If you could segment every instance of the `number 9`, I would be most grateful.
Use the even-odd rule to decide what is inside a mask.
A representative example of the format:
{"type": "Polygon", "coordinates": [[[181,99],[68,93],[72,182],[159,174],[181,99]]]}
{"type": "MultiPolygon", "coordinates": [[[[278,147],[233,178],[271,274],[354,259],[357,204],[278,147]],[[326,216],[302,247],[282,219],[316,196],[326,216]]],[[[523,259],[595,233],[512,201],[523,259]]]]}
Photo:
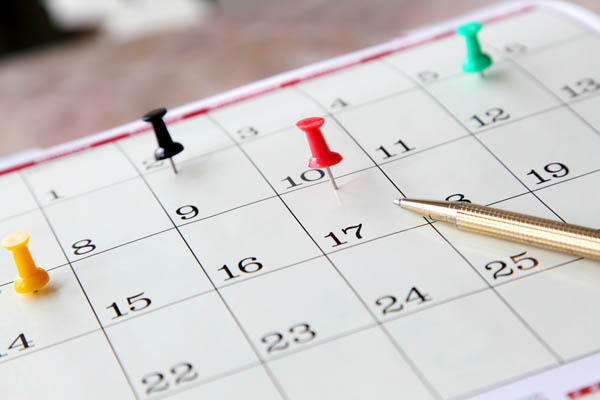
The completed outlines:
{"type": "Polygon", "coordinates": [[[182,220],[186,220],[194,218],[198,216],[199,212],[198,208],[192,205],[185,205],[187,206],[183,206],[176,210],[176,214],[180,215],[182,220]]]}

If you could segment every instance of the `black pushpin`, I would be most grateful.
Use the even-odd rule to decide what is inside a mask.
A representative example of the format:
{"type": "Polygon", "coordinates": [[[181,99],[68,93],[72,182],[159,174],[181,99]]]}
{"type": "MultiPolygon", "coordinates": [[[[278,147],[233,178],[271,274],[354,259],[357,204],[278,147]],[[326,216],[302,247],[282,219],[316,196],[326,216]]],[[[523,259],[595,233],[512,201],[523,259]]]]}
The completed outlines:
{"type": "Polygon", "coordinates": [[[154,154],[156,161],[168,158],[172,166],[174,173],[178,172],[173,161],[172,157],[184,150],[184,146],[182,144],[173,141],[163,119],[164,116],[167,112],[166,108],[159,108],[146,113],[142,118],[143,120],[152,124],[157,140],[159,147],[155,150],[154,154]]]}

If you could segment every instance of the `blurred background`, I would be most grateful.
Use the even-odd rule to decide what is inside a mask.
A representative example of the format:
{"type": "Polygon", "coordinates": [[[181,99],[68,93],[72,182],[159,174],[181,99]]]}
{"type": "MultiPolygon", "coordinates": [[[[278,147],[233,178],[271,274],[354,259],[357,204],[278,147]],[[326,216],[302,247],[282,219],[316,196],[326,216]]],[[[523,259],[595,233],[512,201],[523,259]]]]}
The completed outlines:
{"type": "MultiPolygon", "coordinates": [[[[46,147],[101,131],[137,119],[145,112],[158,106],[174,107],[294,68],[383,42],[426,24],[432,24],[493,3],[498,0],[130,0],[9,0],[4,3],[0,19],[0,106],[4,117],[0,129],[0,157],[34,147],[46,147]]],[[[572,0],[576,4],[600,13],[600,0],[572,0]]]]}

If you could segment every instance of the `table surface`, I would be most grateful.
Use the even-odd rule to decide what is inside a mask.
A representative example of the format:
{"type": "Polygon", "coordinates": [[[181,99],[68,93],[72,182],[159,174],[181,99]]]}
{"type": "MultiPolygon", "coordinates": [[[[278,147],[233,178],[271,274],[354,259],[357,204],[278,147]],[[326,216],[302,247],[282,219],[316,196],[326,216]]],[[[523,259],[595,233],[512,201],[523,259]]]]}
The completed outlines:
{"type": "MultiPolygon", "coordinates": [[[[144,37],[133,41],[122,42],[100,35],[6,58],[0,61],[0,105],[4,115],[0,145],[0,156],[33,147],[45,147],[86,136],[136,119],[149,109],[159,106],[174,107],[294,68],[383,42],[424,25],[436,23],[486,5],[498,2],[490,0],[466,0],[451,3],[447,0],[372,0],[365,2],[358,0],[346,0],[342,9],[338,3],[324,0],[306,0],[301,3],[291,1],[256,0],[247,2],[225,2],[198,25],[144,37]]],[[[600,3],[590,0],[578,0],[573,2],[596,12],[600,12],[600,3]]]]}

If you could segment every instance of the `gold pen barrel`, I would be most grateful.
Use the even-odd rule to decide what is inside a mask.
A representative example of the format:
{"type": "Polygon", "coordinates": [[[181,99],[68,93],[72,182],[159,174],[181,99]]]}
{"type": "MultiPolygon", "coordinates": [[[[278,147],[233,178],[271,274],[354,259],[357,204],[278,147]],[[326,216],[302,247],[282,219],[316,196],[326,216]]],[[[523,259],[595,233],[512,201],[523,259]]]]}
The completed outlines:
{"type": "Polygon", "coordinates": [[[587,258],[600,260],[600,230],[593,229],[507,211],[472,204],[452,202],[448,207],[456,211],[456,224],[459,229],[470,232],[482,234],[506,240],[519,242],[535,246],[576,255],[587,258]]]}

